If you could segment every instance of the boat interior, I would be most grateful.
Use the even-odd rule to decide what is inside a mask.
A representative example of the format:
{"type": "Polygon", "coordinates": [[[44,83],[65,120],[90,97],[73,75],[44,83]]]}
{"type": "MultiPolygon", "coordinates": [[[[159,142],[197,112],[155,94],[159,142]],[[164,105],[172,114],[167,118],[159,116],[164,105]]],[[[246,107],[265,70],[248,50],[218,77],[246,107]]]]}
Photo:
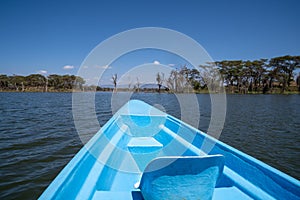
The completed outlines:
{"type": "Polygon", "coordinates": [[[59,199],[131,199],[135,200],[150,199],[162,199],[164,194],[173,195],[171,199],[191,199],[196,195],[202,199],[268,199],[296,197],[295,190],[296,186],[292,179],[288,184],[284,181],[287,175],[215,139],[179,120],[156,109],[140,101],[136,101],[133,105],[129,103],[113,116],[64,169],[58,177],[52,184],[57,184],[58,189],[48,189],[48,194],[52,193],[53,197],[59,199]],[[275,191],[282,191],[280,187],[287,187],[287,191],[280,193],[275,191]],[[172,192],[172,190],[180,190],[182,194],[172,192]]]}

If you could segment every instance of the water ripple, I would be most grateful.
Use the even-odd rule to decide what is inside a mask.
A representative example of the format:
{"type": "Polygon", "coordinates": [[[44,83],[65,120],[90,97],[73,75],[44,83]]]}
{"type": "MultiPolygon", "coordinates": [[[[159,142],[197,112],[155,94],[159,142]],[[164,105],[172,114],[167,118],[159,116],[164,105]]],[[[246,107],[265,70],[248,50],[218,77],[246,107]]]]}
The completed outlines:
{"type": "MultiPolygon", "coordinates": [[[[68,93],[0,93],[0,180],[0,199],[34,199],[38,197],[62,169],[83,146],[75,128],[72,113],[72,94],[68,93]]],[[[284,96],[276,95],[227,95],[228,106],[226,122],[220,140],[277,168],[299,179],[300,175],[300,134],[300,95],[288,95],[284,96]]],[[[178,118],[181,116],[179,104],[175,96],[171,94],[159,94],[140,93],[133,94],[131,98],[142,100],[151,104],[160,104],[170,114],[178,118]]],[[[111,117],[111,93],[96,93],[96,112],[99,123],[102,127],[111,117]]],[[[209,95],[197,95],[201,113],[199,128],[206,131],[210,121],[210,100],[209,95]]],[[[89,138],[97,131],[89,123],[89,119],[86,119],[86,133],[89,138]]]]}

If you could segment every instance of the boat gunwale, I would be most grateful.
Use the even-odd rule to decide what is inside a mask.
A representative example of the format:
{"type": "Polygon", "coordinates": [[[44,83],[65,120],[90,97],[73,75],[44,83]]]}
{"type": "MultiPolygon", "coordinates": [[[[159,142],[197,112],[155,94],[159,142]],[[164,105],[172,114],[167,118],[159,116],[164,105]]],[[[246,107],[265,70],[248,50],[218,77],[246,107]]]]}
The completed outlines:
{"type": "MultiPolygon", "coordinates": [[[[248,164],[256,167],[263,173],[268,172],[266,176],[274,180],[274,182],[281,186],[274,178],[284,180],[284,186],[286,186],[287,181],[290,185],[293,185],[293,188],[289,187],[282,187],[284,191],[287,191],[296,196],[300,195],[292,189],[295,188],[299,188],[300,182],[296,179],[281,171],[233,147],[215,138],[192,126],[185,122],[180,120],[173,116],[169,114],[165,113],[165,115],[154,115],[168,118],[175,121],[179,125],[183,125],[195,132],[195,134],[199,134],[202,140],[214,143],[218,148],[229,153],[248,164]]],[[[117,119],[123,115],[132,115],[119,112],[129,103],[127,103],[108,120],[100,129],[75,155],[65,166],[59,173],[46,189],[41,195],[38,199],[50,199],[56,197],[59,193],[64,187],[63,186],[74,173],[81,162],[83,161],[84,157],[90,155],[89,149],[93,147],[99,138],[117,119]]],[[[268,194],[269,194],[265,189],[260,187],[256,184],[250,181],[248,181],[268,194]]],[[[230,169],[242,177],[246,178],[241,175],[235,170],[227,166],[226,162],[224,166],[230,169]]],[[[153,116],[151,115],[140,115],[132,114],[138,116],[153,116]]],[[[147,106],[152,106],[144,102],[140,101],[147,106]]],[[[200,149],[202,148],[196,147],[200,149]]],[[[271,193],[270,195],[273,197],[271,193]]],[[[138,101],[140,100],[133,100],[138,101]]],[[[156,109],[155,107],[152,108],[156,109]]]]}
{"type": "MultiPolygon", "coordinates": [[[[292,189],[291,187],[284,187],[283,189],[296,196],[300,196],[300,190],[295,192],[294,188],[299,188],[300,184],[300,181],[289,175],[263,162],[252,156],[247,154],[242,151],[231,146],[223,142],[192,126],[185,122],[180,120],[180,121],[175,117],[171,115],[167,114],[167,116],[176,122],[182,124],[190,129],[194,130],[196,134],[199,134],[202,138],[202,142],[203,144],[204,140],[208,139],[208,142],[212,142],[220,149],[230,154],[247,163],[251,166],[255,166],[257,168],[268,177],[270,178],[276,183],[281,186],[282,185],[277,183],[278,181],[274,180],[274,176],[275,177],[279,178],[288,182],[292,185],[292,189]],[[265,173],[267,172],[271,173],[268,175],[265,173]]],[[[250,181],[249,182],[251,183],[262,190],[268,194],[270,194],[263,188],[262,188],[250,181]]],[[[238,174],[240,174],[233,169],[229,167],[225,161],[225,169],[226,167],[238,174]]],[[[240,188],[239,186],[240,189],[245,190],[245,188],[240,188]]],[[[241,175],[240,176],[244,178],[246,178],[241,175]]],[[[212,149],[216,147],[214,145],[214,147],[212,149]]],[[[197,147],[200,149],[202,148],[197,147]]],[[[211,154],[214,155],[216,154],[211,154]]]]}

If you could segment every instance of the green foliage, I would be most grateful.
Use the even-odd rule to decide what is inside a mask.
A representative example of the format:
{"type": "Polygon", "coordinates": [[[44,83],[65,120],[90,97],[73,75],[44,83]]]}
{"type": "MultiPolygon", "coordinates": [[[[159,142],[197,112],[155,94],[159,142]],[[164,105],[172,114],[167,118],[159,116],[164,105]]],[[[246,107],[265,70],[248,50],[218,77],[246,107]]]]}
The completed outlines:
{"type": "Polygon", "coordinates": [[[232,89],[227,91],[230,92],[241,93],[256,92],[254,93],[261,92],[266,93],[275,91],[276,88],[280,88],[282,93],[290,88],[291,84],[294,80],[294,73],[295,69],[299,68],[300,62],[300,56],[288,56],[277,57],[270,59],[263,59],[251,61],[226,61],[216,62],[216,64],[220,70],[220,71],[223,76],[226,87],[232,89]]]}
{"type": "MultiPolygon", "coordinates": [[[[176,92],[182,92],[187,89],[181,89],[189,84],[195,92],[200,92],[208,89],[212,92],[219,92],[221,85],[225,86],[228,93],[271,93],[280,91],[282,92],[295,90],[295,86],[292,87],[292,83],[296,84],[294,80],[294,73],[296,69],[300,68],[300,56],[291,56],[287,55],[287,56],[276,57],[269,60],[267,59],[253,60],[255,61],[229,60],[219,61],[199,66],[199,70],[195,69],[190,69],[184,66],[177,70],[174,69],[170,74],[169,78],[166,79],[166,84],[171,91],[176,92]],[[218,76],[220,72],[222,77],[218,76]]],[[[297,79],[297,85],[300,92],[300,74],[297,79]]]]}
{"type": "Polygon", "coordinates": [[[30,74],[32,75],[24,76],[16,75],[10,76],[4,75],[0,75],[0,91],[48,91],[48,87],[51,91],[67,91],[73,89],[76,85],[76,88],[81,90],[82,86],[85,82],[85,80],[81,77],[76,76],[72,75],[61,75],[53,74],[46,77],[40,74],[30,74]]]}
{"type": "MultiPolygon", "coordinates": [[[[184,65],[179,69],[172,70],[169,76],[165,78],[163,73],[156,73],[156,79],[159,93],[164,86],[165,91],[172,92],[221,92],[221,86],[225,86],[227,93],[254,93],[295,92],[300,89],[300,73],[294,81],[295,71],[300,68],[300,56],[293,56],[288,55],[269,59],[263,59],[251,61],[235,60],[229,60],[219,61],[202,65],[197,69],[191,69],[184,65]]],[[[62,75],[52,74],[46,77],[40,74],[33,74],[26,76],[15,75],[9,76],[0,74],[0,91],[70,91],[74,89],[78,91],[106,90],[96,86],[84,86],[85,80],[81,77],[70,75],[62,75]]],[[[116,91],[117,81],[118,76],[115,73],[112,77],[112,81],[114,85],[114,91],[116,91]]],[[[137,78],[137,86],[139,91],[139,81],[137,78]]],[[[112,91],[109,88],[107,90],[112,91]]]]}
{"type": "Polygon", "coordinates": [[[269,63],[269,66],[272,67],[272,76],[281,84],[282,92],[284,92],[290,85],[293,80],[293,74],[295,69],[300,67],[300,56],[291,56],[287,55],[287,56],[276,57],[271,59],[269,63]]]}

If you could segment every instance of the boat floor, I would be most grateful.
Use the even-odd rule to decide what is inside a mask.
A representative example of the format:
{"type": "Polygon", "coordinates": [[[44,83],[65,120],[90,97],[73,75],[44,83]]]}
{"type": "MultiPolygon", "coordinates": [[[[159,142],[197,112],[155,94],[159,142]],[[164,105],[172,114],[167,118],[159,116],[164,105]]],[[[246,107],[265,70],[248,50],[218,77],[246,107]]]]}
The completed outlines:
{"type": "MultiPolygon", "coordinates": [[[[143,196],[139,190],[134,190],[130,191],[96,191],[93,196],[92,199],[98,199],[117,200],[121,199],[136,200],[143,200],[143,196]]],[[[216,200],[223,200],[224,198],[229,199],[243,199],[247,200],[248,199],[253,199],[247,195],[237,188],[233,186],[231,187],[215,188],[213,198],[211,199],[216,200]]]]}
{"type": "MultiPolygon", "coordinates": [[[[143,197],[140,191],[134,190],[130,192],[126,191],[114,191],[116,192],[108,191],[96,191],[92,199],[98,199],[117,200],[123,199],[134,200],[143,200],[143,197]]],[[[219,200],[224,199],[224,197],[227,199],[252,199],[252,198],[248,196],[235,187],[231,187],[227,188],[216,188],[212,199],[215,200],[219,200]]]]}
{"type": "MultiPolygon", "coordinates": [[[[143,200],[143,197],[139,189],[134,189],[134,184],[140,180],[141,175],[124,173],[122,172],[117,172],[114,176],[113,180],[114,180],[109,188],[97,188],[97,190],[93,192],[90,199],[96,199],[117,200],[121,199],[136,200],[143,200]]],[[[213,200],[226,199],[252,199],[251,197],[244,193],[238,188],[234,186],[217,186],[214,190],[213,200]]],[[[90,193],[90,191],[81,191],[81,195],[90,193]]],[[[86,180],[89,186],[91,180],[86,180]]],[[[82,187],[83,190],[88,187],[82,187]]],[[[90,177],[96,178],[91,175],[90,177]]],[[[76,196],[79,197],[81,196],[76,196]]]]}

